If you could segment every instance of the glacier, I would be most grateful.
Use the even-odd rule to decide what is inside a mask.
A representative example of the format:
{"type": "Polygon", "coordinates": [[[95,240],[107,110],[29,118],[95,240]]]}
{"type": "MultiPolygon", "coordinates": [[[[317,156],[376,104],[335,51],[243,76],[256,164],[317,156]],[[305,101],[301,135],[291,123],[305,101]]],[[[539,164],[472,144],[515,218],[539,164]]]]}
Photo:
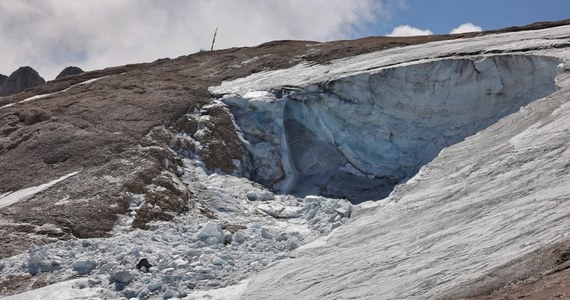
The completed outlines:
{"type": "Polygon", "coordinates": [[[444,59],[401,67],[390,67],[294,89],[288,88],[268,91],[248,92],[243,96],[229,95],[222,99],[230,108],[244,137],[251,156],[249,177],[281,192],[302,196],[314,194],[347,198],[355,203],[386,198],[396,184],[414,176],[421,166],[430,161],[444,148],[463,140],[532,101],[547,96],[556,90],[554,81],[561,60],[552,57],[523,55],[499,55],[471,58],[444,59]]]}
{"type": "MultiPolygon", "coordinates": [[[[32,245],[27,252],[0,260],[0,276],[38,274],[56,284],[10,296],[5,299],[105,299],[126,298],[159,299],[410,299],[457,298],[468,296],[472,283],[498,267],[559,241],[567,241],[570,222],[570,67],[570,25],[548,29],[497,34],[385,50],[337,60],[327,64],[300,64],[288,69],[260,72],[210,88],[213,104],[230,109],[247,156],[233,175],[207,170],[199,157],[174,151],[182,161],[176,183],[197,198],[192,213],[178,215],[171,221],[153,221],[147,230],[130,228],[144,195],[129,191],[130,205],[127,215],[120,217],[110,238],[62,240],[44,245],[32,245]],[[146,273],[132,267],[144,257],[153,265],[146,273]],[[79,274],[77,266],[91,265],[79,274]]],[[[177,137],[199,148],[199,143],[183,131],[177,137]]],[[[66,201],[66,197],[54,202],[54,207],[66,201]]]]}
{"type": "MultiPolygon", "coordinates": [[[[284,260],[252,277],[242,289],[241,299],[289,299],[292,295],[300,299],[400,299],[455,298],[469,294],[448,294],[450,290],[466,291],[469,284],[499,266],[556,242],[568,239],[570,186],[570,102],[570,83],[569,64],[570,26],[551,29],[495,35],[455,41],[437,42],[378,52],[340,60],[327,65],[301,65],[283,70],[262,72],[211,88],[211,92],[231,108],[250,154],[251,178],[285,192],[325,185],[324,176],[337,176],[336,187],[344,178],[394,178],[403,182],[384,194],[371,194],[360,200],[378,199],[389,193],[382,201],[367,201],[357,206],[350,221],[327,236],[294,251],[292,259],[284,260]]],[[[333,196],[351,194],[340,185],[340,191],[332,191],[333,196]]],[[[363,190],[371,186],[363,179],[363,190]]]]}

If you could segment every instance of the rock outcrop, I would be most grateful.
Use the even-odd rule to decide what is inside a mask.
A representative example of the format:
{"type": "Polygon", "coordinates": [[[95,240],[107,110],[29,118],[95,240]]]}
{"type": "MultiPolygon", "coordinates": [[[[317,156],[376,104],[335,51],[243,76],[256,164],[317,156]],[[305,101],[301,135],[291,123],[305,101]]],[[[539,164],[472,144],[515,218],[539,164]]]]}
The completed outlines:
{"type": "Polygon", "coordinates": [[[56,79],[59,79],[65,77],[80,74],[85,72],[80,68],[75,66],[70,66],[65,68],[56,76],[55,80],[56,79]]]}
{"type": "Polygon", "coordinates": [[[21,67],[14,72],[7,78],[4,81],[0,86],[0,96],[7,96],[19,93],[29,88],[35,87],[45,83],[45,80],[32,68],[28,66],[21,67]]]}
{"type": "Polygon", "coordinates": [[[1,74],[0,75],[0,87],[8,77],[8,76],[1,74]]]}

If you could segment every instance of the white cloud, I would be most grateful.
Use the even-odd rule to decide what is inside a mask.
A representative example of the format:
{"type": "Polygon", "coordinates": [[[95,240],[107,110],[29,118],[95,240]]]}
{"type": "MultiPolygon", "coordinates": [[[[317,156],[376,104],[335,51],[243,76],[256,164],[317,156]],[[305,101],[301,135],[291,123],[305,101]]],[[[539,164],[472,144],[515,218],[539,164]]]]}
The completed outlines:
{"type": "Polygon", "coordinates": [[[390,36],[414,36],[427,35],[431,35],[434,33],[430,30],[426,29],[421,29],[409,26],[410,25],[400,25],[402,26],[397,26],[392,32],[387,35],[390,36]]]}
{"type": "Polygon", "coordinates": [[[164,57],[177,57],[210,48],[214,29],[219,26],[215,49],[241,46],[250,46],[277,39],[294,39],[327,40],[351,37],[366,25],[386,15],[386,8],[381,4],[396,0],[360,0],[356,1],[334,0],[187,0],[156,1],[152,0],[22,0],[18,1],[0,1],[0,73],[8,75],[20,66],[31,65],[46,79],[53,79],[65,66],[74,65],[89,70],[130,63],[149,61],[164,57]]]}
{"type": "Polygon", "coordinates": [[[450,34],[454,34],[472,32],[478,32],[482,31],[482,28],[471,23],[465,23],[451,30],[450,34]]]}

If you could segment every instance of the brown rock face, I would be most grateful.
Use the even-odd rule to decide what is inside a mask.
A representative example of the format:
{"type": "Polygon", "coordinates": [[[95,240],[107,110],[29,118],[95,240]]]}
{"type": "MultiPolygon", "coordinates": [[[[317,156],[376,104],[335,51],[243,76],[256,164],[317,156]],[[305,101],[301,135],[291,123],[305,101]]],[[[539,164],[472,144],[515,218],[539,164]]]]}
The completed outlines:
{"type": "Polygon", "coordinates": [[[203,135],[195,137],[204,147],[198,152],[209,170],[218,170],[230,174],[239,171],[234,163],[235,160],[243,162],[243,157],[245,152],[239,140],[235,130],[230,112],[222,106],[216,105],[212,105],[202,109],[201,114],[210,116],[208,122],[198,123],[200,127],[205,129],[203,135]]]}
{"type": "Polygon", "coordinates": [[[58,79],[69,76],[76,75],[83,73],[85,72],[80,68],[75,66],[69,66],[64,69],[57,75],[55,79],[58,79]]]}
{"type": "Polygon", "coordinates": [[[0,86],[0,96],[7,96],[19,93],[27,89],[41,85],[45,83],[45,80],[32,68],[28,66],[24,66],[26,67],[21,67],[4,80],[4,81],[0,86]]]}

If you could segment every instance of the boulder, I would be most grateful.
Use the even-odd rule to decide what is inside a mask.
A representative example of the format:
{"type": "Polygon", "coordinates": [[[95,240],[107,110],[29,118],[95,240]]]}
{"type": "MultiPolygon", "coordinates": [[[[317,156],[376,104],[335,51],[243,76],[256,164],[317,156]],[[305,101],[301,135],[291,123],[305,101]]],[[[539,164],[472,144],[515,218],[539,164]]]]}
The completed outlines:
{"type": "Polygon", "coordinates": [[[7,96],[15,94],[23,91],[29,88],[35,87],[44,84],[45,80],[32,68],[28,66],[20,67],[20,68],[14,72],[7,78],[3,82],[0,86],[0,96],[7,96]]]}
{"type": "Polygon", "coordinates": [[[246,236],[241,232],[236,232],[233,237],[233,241],[234,241],[239,244],[243,244],[241,243],[245,242],[246,236]]]}
{"type": "Polygon", "coordinates": [[[262,228],[261,231],[261,237],[265,239],[273,239],[273,236],[268,229],[264,228],[262,228]]]}
{"type": "Polygon", "coordinates": [[[220,226],[216,223],[213,222],[209,222],[198,232],[197,237],[202,240],[209,241],[216,243],[223,243],[224,241],[224,234],[220,226]]]}
{"type": "Polygon", "coordinates": [[[142,258],[138,263],[136,266],[137,269],[143,272],[149,272],[149,270],[153,265],[149,263],[147,259],[146,258],[142,258]]]}
{"type": "Polygon", "coordinates": [[[151,293],[153,293],[160,290],[162,286],[162,283],[159,281],[155,282],[154,282],[148,285],[147,288],[151,293]]]}
{"type": "Polygon", "coordinates": [[[125,285],[127,285],[132,281],[134,277],[132,273],[127,270],[121,270],[117,271],[111,276],[110,281],[112,283],[117,283],[125,285]]]}
{"type": "Polygon", "coordinates": [[[258,200],[258,197],[256,192],[254,191],[248,191],[246,194],[246,198],[250,201],[254,201],[258,200]]]}
{"type": "Polygon", "coordinates": [[[268,191],[263,191],[259,196],[259,200],[262,201],[270,201],[275,199],[274,194],[268,191]]]}
{"type": "Polygon", "coordinates": [[[37,254],[32,254],[29,259],[27,265],[28,271],[31,275],[35,275],[41,272],[51,272],[61,268],[59,262],[51,260],[49,260],[41,255],[37,254]]]}
{"type": "Polygon", "coordinates": [[[97,267],[97,263],[95,261],[91,260],[78,260],[73,263],[72,267],[73,271],[75,271],[80,275],[86,275],[90,273],[97,267]]]}

